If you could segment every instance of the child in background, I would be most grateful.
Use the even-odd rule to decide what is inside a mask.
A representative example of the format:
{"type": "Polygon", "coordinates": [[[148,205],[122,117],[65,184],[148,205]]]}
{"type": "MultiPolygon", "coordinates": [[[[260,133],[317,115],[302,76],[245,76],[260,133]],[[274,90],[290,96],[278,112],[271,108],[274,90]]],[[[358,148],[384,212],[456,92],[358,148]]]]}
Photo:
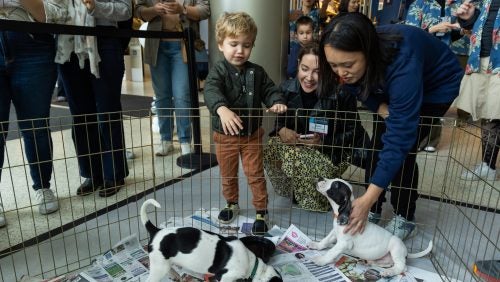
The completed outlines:
{"type": "Polygon", "coordinates": [[[204,95],[207,106],[212,116],[213,137],[216,147],[216,155],[222,179],[222,192],[227,204],[217,217],[221,223],[230,223],[238,216],[239,210],[238,200],[239,196],[238,175],[239,155],[253,195],[253,204],[256,210],[256,219],[252,227],[252,233],[259,235],[264,234],[268,229],[266,222],[268,198],[263,166],[263,157],[262,138],[265,130],[261,128],[262,116],[262,103],[269,107],[268,111],[276,113],[283,113],[287,109],[284,97],[262,67],[248,61],[257,36],[257,27],[253,19],[247,14],[243,12],[236,13],[223,13],[216,23],[216,37],[219,50],[223,53],[224,59],[218,62],[210,71],[206,80],[204,95]]]}
{"type": "Polygon", "coordinates": [[[314,23],[312,19],[308,16],[302,16],[297,19],[296,24],[296,33],[297,41],[290,41],[290,51],[288,56],[287,75],[287,79],[292,79],[296,77],[298,64],[298,54],[301,48],[314,40],[314,23]]]}

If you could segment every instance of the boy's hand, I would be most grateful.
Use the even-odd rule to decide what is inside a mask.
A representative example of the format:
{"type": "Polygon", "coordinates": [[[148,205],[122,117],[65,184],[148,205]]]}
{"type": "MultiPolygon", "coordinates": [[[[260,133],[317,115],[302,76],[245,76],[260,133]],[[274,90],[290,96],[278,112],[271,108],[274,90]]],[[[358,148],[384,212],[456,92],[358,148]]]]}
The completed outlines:
{"type": "Polygon", "coordinates": [[[240,117],[228,108],[224,106],[222,106],[217,109],[217,114],[219,115],[223,129],[225,135],[238,135],[239,131],[243,129],[243,122],[240,117]]]}
{"type": "Polygon", "coordinates": [[[266,112],[270,112],[279,113],[283,113],[287,111],[287,106],[283,104],[275,104],[270,108],[266,110],[266,112]]]}

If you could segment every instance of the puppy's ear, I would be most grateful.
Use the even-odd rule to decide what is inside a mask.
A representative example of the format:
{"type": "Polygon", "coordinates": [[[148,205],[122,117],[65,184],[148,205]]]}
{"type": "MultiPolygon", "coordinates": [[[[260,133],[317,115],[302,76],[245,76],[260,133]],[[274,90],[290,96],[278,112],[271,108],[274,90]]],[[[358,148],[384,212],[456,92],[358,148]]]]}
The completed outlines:
{"type": "Polygon", "coordinates": [[[268,281],[271,282],[283,282],[282,278],[278,277],[274,276],[276,277],[274,277],[270,280],[268,281]]]}
{"type": "Polygon", "coordinates": [[[339,206],[338,215],[337,221],[339,225],[346,225],[349,223],[349,219],[352,207],[351,198],[352,192],[350,188],[344,183],[339,181],[340,182],[336,182],[338,186],[337,187],[338,190],[337,193],[339,200],[340,201],[336,202],[339,206]]]}

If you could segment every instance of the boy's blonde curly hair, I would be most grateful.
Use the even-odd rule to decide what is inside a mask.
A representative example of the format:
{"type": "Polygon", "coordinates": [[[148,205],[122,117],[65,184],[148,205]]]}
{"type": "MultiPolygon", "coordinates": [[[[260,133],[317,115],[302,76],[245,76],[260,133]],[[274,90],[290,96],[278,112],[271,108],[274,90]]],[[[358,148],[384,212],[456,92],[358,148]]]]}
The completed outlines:
{"type": "Polygon", "coordinates": [[[242,34],[249,35],[253,37],[253,41],[254,43],[257,35],[257,27],[254,21],[251,16],[244,12],[235,12],[231,13],[225,12],[219,18],[216,23],[216,39],[218,44],[222,44],[225,38],[230,37],[234,37],[238,36],[242,34]]]}

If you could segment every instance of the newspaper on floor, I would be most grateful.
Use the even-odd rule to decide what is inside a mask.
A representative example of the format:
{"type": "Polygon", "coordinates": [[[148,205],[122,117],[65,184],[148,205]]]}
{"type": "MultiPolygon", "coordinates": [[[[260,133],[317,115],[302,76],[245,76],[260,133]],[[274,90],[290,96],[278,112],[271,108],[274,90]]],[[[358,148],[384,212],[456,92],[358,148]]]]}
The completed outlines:
{"type": "MultiPolygon", "coordinates": [[[[441,280],[437,274],[409,266],[407,271],[403,274],[389,278],[381,278],[379,274],[384,269],[367,265],[361,260],[344,255],[335,263],[324,266],[318,266],[311,261],[313,257],[323,254],[327,250],[319,251],[308,250],[307,245],[312,240],[293,224],[285,231],[276,225],[268,232],[272,241],[276,244],[277,253],[271,257],[269,264],[276,268],[282,275],[284,281],[290,282],[319,281],[323,282],[332,281],[341,282],[345,281],[424,282],[441,280]]],[[[117,243],[113,248],[94,260],[91,265],[83,271],[46,280],[33,280],[28,276],[22,282],[113,282],[117,281],[126,282],[137,282],[146,281],[149,274],[149,259],[148,254],[140,243],[136,235],[132,235],[117,243]]],[[[244,224],[252,222],[253,220],[240,215],[237,221],[227,226],[220,225],[217,220],[218,210],[199,210],[192,215],[184,218],[172,218],[164,224],[164,227],[181,226],[192,226],[197,228],[206,229],[225,235],[236,236],[242,235],[241,231],[244,224]]],[[[172,282],[207,281],[206,277],[202,274],[195,273],[173,265],[170,277],[165,277],[161,282],[172,282]]]]}
{"type": "Polygon", "coordinates": [[[331,281],[340,282],[349,282],[349,279],[333,265],[318,266],[310,260],[312,258],[321,254],[320,252],[312,250],[299,251],[299,252],[279,254],[272,257],[269,263],[282,275],[283,281],[292,282],[316,281],[327,282],[331,281]]]}
{"type": "Polygon", "coordinates": [[[181,227],[187,226],[210,231],[227,236],[236,236],[240,237],[245,234],[248,235],[251,231],[251,227],[254,221],[254,219],[240,215],[232,222],[228,224],[219,223],[218,219],[219,209],[215,208],[209,210],[201,208],[203,209],[196,210],[193,214],[186,217],[171,217],[165,222],[159,225],[160,228],[171,227],[181,227]],[[250,229],[247,229],[249,225],[250,229]]]}
{"type": "MultiPolygon", "coordinates": [[[[363,282],[361,281],[392,282],[425,282],[442,281],[441,277],[436,273],[431,272],[418,268],[407,265],[407,270],[402,274],[386,278],[381,277],[380,273],[385,269],[379,267],[365,264],[364,261],[347,255],[343,255],[336,261],[335,265],[340,271],[352,281],[363,282]]],[[[458,280],[450,280],[454,282],[458,280]]]]}
{"type": "Polygon", "coordinates": [[[312,240],[305,235],[302,231],[295,226],[296,225],[291,224],[290,226],[280,238],[276,247],[278,251],[291,253],[296,252],[303,251],[308,249],[307,244],[312,240]]]}

